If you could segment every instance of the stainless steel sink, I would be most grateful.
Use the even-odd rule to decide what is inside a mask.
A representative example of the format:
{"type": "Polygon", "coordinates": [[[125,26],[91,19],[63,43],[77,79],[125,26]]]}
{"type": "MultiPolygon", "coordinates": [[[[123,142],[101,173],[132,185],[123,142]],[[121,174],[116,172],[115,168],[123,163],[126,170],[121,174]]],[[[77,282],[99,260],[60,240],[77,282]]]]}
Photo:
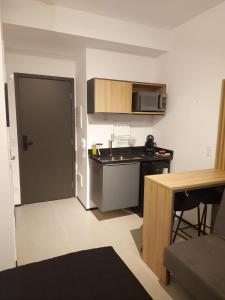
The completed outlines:
{"type": "Polygon", "coordinates": [[[134,156],[129,154],[127,155],[121,155],[105,156],[101,156],[99,159],[102,161],[118,161],[127,160],[140,159],[140,156],[134,156]]]}
{"type": "Polygon", "coordinates": [[[118,155],[110,157],[113,159],[111,160],[123,160],[134,159],[134,157],[132,156],[121,155],[118,155]]]}

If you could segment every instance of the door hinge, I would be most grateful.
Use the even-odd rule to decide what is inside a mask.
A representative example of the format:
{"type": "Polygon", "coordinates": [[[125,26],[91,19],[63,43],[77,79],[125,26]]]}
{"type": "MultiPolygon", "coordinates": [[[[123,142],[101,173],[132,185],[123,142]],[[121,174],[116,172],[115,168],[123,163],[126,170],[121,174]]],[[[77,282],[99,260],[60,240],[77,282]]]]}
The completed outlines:
{"type": "Polygon", "coordinates": [[[73,145],[73,139],[71,137],[71,145],[73,145]]]}
{"type": "Polygon", "coordinates": [[[73,98],[73,93],[71,91],[69,94],[69,99],[72,100],[73,98]]]}
{"type": "Polygon", "coordinates": [[[72,181],[72,189],[74,187],[74,183],[72,181]]]}

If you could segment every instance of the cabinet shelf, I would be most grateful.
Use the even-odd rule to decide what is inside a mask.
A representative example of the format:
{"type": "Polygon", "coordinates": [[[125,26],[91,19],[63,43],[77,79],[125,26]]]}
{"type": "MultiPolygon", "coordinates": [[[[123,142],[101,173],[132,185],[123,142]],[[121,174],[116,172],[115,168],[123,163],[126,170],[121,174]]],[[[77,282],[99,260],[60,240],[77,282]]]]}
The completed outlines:
{"type": "Polygon", "coordinates": [[[130,114],[135,115],[165,115],[165,112],[133,112],[130,114]]]}

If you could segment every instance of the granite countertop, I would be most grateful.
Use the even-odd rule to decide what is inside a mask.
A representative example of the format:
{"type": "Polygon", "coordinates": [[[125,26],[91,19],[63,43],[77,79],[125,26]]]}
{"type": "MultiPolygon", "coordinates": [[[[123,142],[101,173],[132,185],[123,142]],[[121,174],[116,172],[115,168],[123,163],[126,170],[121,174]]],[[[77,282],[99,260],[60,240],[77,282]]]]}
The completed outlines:
{"type": "Polygon", "coordinates": [[[142,162],[155,161],[168,160],[172,160],[173,158],[173,151],[166,149],[158,147],[156,147],[156,152],[154,155],[150,156],[145,152],[145,148],[143,147],[125,147],[123,148],[112,148],[112,156],[110,156],[110,152],[109,148],[100,149],[101,153],[101,155],[92,155],[91,152],[91,148],[89,151],[89,156],[90,158],[95,160],[102,164],[126,162],[142,162]],[[160,150],[165,150],[167,154],[163,155],[159,154],[156,153],[160,150]]]}

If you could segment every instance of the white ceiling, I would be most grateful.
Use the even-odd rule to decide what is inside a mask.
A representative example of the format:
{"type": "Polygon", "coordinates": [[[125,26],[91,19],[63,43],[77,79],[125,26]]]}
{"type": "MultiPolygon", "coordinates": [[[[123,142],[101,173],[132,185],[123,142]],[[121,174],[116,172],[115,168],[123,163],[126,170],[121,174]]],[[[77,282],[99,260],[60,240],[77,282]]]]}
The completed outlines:
{"type": "Polygon", "coordinates": [[[207,10],[225,1],[223,0],[137,0],[66,0],[35,0],[37,1],[44,2],[51,5],[57,5],[105,16],[149,26],[164,29],[171,29],[184,23],[207,10]]]}

